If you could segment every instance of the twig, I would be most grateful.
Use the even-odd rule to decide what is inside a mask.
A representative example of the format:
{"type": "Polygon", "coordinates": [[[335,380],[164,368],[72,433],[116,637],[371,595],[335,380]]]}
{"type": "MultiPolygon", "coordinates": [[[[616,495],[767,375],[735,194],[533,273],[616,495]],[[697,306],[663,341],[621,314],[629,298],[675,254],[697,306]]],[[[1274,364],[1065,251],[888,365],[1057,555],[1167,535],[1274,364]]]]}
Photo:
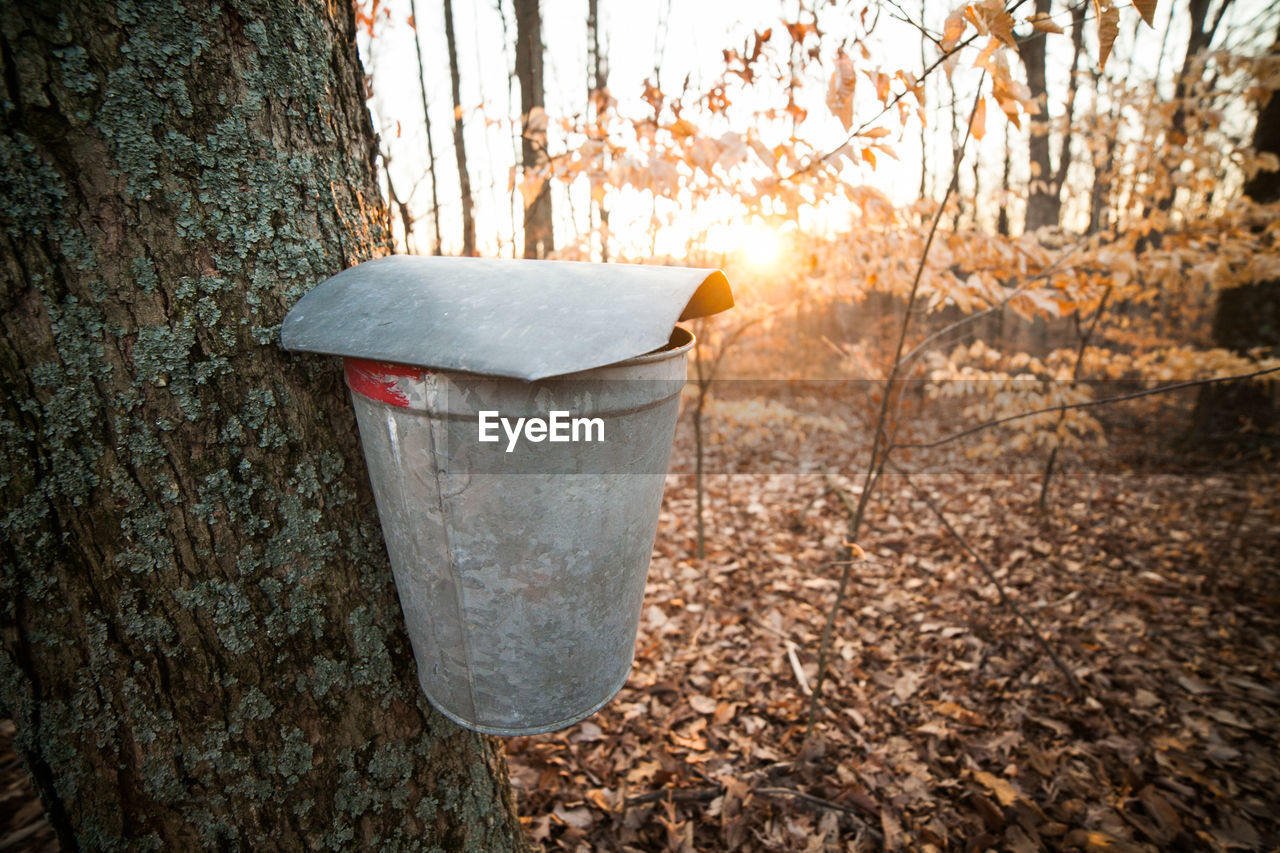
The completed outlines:
{"type": "Polygon", "coordinates": [[[720,786],[715,787],[691,789],[668,788],[626,798],[625,805],[630,807],[668,800],[675,802],[703,802],[712,800],[724,793],[724,788],[720,786]]]}
{"type": "MultiPolygon", "coordinates": [[[[666,799],[670,795],[676,801],[700,801],[712,799],[725,791],[721,784],[708,788],[685,789],[677,788],[667,788],[629,797],[624,801],[626,806],[641,805],[666,799]]],[[[739,779],[744,782],[757,781],[795,770],[795,763],[788,761],[780,761],[759,769],[743,774],[739,779]]]]}
{"type": "Polygon", "coordinates": [[[787,656],[792,669],[801,690],[804,695],[811,695],[811,689],[797,655],[797,646],[793,641],[787,640],[784,644],[787,656]]]}
{"type": "Polygon", "coordinates": [[[856,506],[845,491],[836,483],[829,471],[824,468],[823,471],[824,480],[827,486],[827,491],[835,493],[847,511],[851,516],[856,513],[856,506]]]}
{"type": "MultiPolygon", "coordinates": [[[[1098,325],[1112,291],[1112,286],[1108,285],[1101,298],[1097,308],[1088,327],[1081,336],[1072,373],[1072,388],[1077,385],[1088,344],[1098,325]]],[[[1050,452],[1044,471],[1038,505],[1041,512],[1045,510],[1047,503],[1047,497],[1060,445],[1055,445],[1050,452]]],[[[1065,421],[1067,411],[1060,412],[1057,426],[1059,430],[1065,421]]]]}
{"type": "MultiPolygon", "coordinates": [[[[760,315],[737,326],[722,342],[708,367],[702,355],[702,335],[695,339],[695,359],[697,399],[693,414],[693,424],[695,436],[696,547],[698,560],[706,558],[704,470],[705,452],[703,437],[704,412],[711,386],[726,353],[749,328],[765,319],[769,315],[760,315]]],[[[707,327],[704,320],[698,328],[701,333],[707,327]]]]}
{"type": "Polygon", "coordinates": [[[1077,243],[1053,261],[1040,272],[1027,278],[1013,290],[1005,295],[1003,299],[985,309],[967,315],[941,328],[927,336],[903,357],[903,365],[911,363],[930,348],[933,343],[968,324],[1004,309],[1012,300],[1026,291],[1032,283],[1049,277],[1055,269],[1082,247],[1077,243]]]}
{"type": "MultiPolygon", "coordinates": [[[[883,834],[867,822],[863,814],[879,820],[878,811],[863,807],[850,807],[794,789],[781,787],[751,788],[749,794],[767,797],[782,797],[798,801],[814,807],[844,814],[857,823],[879,843],[883,843],[883,834]]],[[[713,787],[690,789],[669,788],[627,798],[625,802],[626,807],[665,801],[678,802],[708,802],[725,794],[725,786],[718,785],[713,787]]]]}
{"type": "MultiPolygon", "coordinates": [[[[834,156],[846,145],[851,142],[897,105],[911,90],[907,88],[887,101],[879,112],[851,131],[842,143],[819,158],[816,162],[823,162],[834,156]]],[[[949,50],[944,52],[932,63],[922,70],[919,80],[924,80],[935,70],[944,64],[949,57],[966,47],[979,38],[980,33],[976,32],[956,44],[949,50]]],[[[1027,0],[1019,0],[1006,11],[1011,15],[1027,0]]],[[[813,167],[811,163],[797,170],[787,178],[791,178],[813,167]]],[[[979,83],[979,92],[986,73],[979,83]]],[[[947,198],[944,196],[943,206],[947,198]]]]}
{"type": "Polygon", "coordinates": [[[828,613],[820,641],[817,672],[809,704],[805,734],[806,738],[812,733],[816,721],[818,706],[827,671],[827,661],[835,620],[844,600],[852,571],[854,551],[869,499],[893,448],[885,432],[885,424],[895,383],[901,369],[902,356],[913,310],[928,256],[947,201],[958,185],[960,164],[972,132],[973,118],[982,99],[986,73],[985,69],[980,79],[964,138],[954,153],[952,178],[935,215],[921,253],[907,302],[892,364],[883,395],[874,432],[869,464],[857,505],[852,514],[849,543],[850,561],[844,568],[835,598],[828,613]],[[883,445],[884,456],[879,455],[883,445]]]}
{"type": "Polygon", "coordinates": [[[902,476],[915,493],[937,517],[947,530],[978,564],[990,583],[995,586],[1001,602],[1027,629],[1050,659],[1064,675],[1073,693],[1078,696],[1081,692],[1081,687],[1073,672],[1063,663],[1036,627],[1009,597],[990,564],[970,544],[957,530],[924,489],[919,486],[903,471],[896,465],[890,463],[893,470],[902,476]]]}
{"type": "Polygon", "coordinates": [[[889,0],[890,4],[902,14],[890,16],[916,28],[924,38],[926,38],[941,50],[941,40],[935,36],[920,22],[916,22],[896,0],[889,0]]]}
{"type": "Polygon", "coordinates": [[[878,819],[880,814],[869,809],[863,809],[845,806],[792,788],[755,788],[751,793],[767,796],[781,796],[793,798],[821,808],[839,812],[853,816],[861,820],[861,814],[867,814],[878,819]]]}
{"type": "Polygon", "coordinates": [[[987,421],[962,431],[932,442],[895,443],[888,449],[932,449],[958,440],[995,426],[1042,414],[1105,405],[1178,390],[1224,382],[1241,381],[1280,372],[1280,367],[1271,367],[1247,373],[1174,383],[1128,394],[1042,408],[987,421]]]}

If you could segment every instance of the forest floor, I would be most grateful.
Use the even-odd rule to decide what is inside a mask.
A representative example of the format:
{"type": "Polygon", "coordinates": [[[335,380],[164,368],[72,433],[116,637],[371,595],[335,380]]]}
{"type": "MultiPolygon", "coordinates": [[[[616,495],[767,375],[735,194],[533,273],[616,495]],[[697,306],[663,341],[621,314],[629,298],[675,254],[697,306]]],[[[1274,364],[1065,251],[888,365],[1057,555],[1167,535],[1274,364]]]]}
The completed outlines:
{"type": "MultiPolygon", "coordinates": [[[[1272,462],[1229,463],[1178,447],[1177,424],[1187,423],[1187,404],[1110,414],[1110,446],[1064,455],[1045,511],[1037,508],[1043,452],[1015,460],[969,460],[959,444],[949,457],[902,462],[928,474],[886,476],[878,487],[833,635],[831,666],[814,733],[806,739],[806,721],[822,628],[838,588],[849,516],[843,497],[857,500],[866,443],[815,416],[747,401],[731,428],[713,419],[706,477],[707,556],[697,559],[691,430],[682,419],[650,573],[633,676],[600,713],[560,733],[506,740],[512,777],[526,829],[548,850],[615,851],[1106,850],[1260,850],[1280,848],[1280,476],[1272,462]],[[994,584],[922,498],[935,504],[993,572],[994,584]],[[1072,673],[1075,689],[1045,649],[1072,673]]],[[[13,726],[0,722],[0,851],[58,849],[9,745],[13,726]]]]}
{"type": "MultiPolygon", "coordinates": [[[[508,740],[507,751],[523,821],[548,850],[1014,850],[1259,850],[1280,848],[1280,474],[1273,463],[1228,464],[1178,447],[1177,425],[1188,423],[1184,402],[1110,415],[1110,447],[1063,456],[1045,511],[1037,508],[1043,452],[1019,464],[974,463],[959,452],[947,473],[885,477],[878,487],[833,636],[831,667],[813,736],[805,735],[822,629],[843,569],[849,510],[831,484],[856,501],[866,449],[850,436],[811,430],[803,447],[784,437],[790,425],[729,433],[708,451],[706,559],[697,560],[693,476],[671,474],[649,577],[633,676],[614,701],[588,720],[559,733],[508,740]],[[923,492],[990,567],[998,589],[920,496],[923,492]],[[802,460],[823,459],[831,478],[802,460]],[[1077,682],[1074,689],[1045,646],[1077,682]]],[[[691,471],[692,438],[682,422],[672,470],[691,471]]]]}
{"type": "Polygon", "coordinates": [[[11,720],[0,720],[0,853],[17,853],[24,850],[33,853],[56,853],[61,849],[53,829],[46,821],[42,804],[35,794],[29,777],[13,750],[14,726],[11,720]]]}

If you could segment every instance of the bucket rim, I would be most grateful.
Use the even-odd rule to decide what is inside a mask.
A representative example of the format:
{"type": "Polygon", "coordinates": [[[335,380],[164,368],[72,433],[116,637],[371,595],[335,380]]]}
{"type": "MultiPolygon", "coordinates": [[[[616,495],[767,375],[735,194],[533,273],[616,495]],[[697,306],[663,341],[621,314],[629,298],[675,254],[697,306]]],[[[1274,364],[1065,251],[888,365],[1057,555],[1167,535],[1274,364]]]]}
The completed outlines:
{"type": "MultiPolygon", "coordinates": [[[[384,360],[342,356],[342,364],[346,385],[351,386],[348,368],[371,370],[389,375],[417,380],[426,375],[435,374],[476,378],[485,380],[514,381],[529,384],[540,382],[579,378],[597,371],[655,363],[685,355],[696,345],[696,336],[686,328],[675,325],[667,344],[660,348],[625,360],[566,374],[553,375],[534,380],[523,380],[512,377],[450,369],[441,369],[384,360]]],[[[372,398],[386,403],[379,395],[372,398]]]]}
{"type": "Polygon", "coordinates": [[[601,367],[614,367],[650,363],[677,357],[688,353],[696,343],[696,338],[693,333],[681,326],[675,325],[667,344],[663,347],[629,359],[609,365],[605,365],[601,367]]]}
{"type": "Polygon", "coordinates": [[[587,709],[549,723],[523,727],[492,726],[472,721],[450,710],[442,703],[437,700],[428,689],[420,669],[419,674],[419,685],[426,698],[435,710],[459,726],[482,734],[506,737],[514,737],[544,734],[562,730],[586,719],[604,708],[619,694],[629,679],[634,663],[634,654],[622,676],[607,692],[605,697],[587,709]]]}

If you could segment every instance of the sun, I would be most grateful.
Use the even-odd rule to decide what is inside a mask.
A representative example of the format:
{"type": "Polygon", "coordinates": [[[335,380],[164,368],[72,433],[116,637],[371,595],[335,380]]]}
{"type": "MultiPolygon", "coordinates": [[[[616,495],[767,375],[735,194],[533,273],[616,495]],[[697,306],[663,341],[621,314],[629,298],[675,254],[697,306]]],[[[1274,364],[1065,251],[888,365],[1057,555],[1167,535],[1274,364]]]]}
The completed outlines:
{"type": "Polygon", "coordinates": [[[757,224],[748,224],[735,229],[735,235],[738,240],[738,250],[745,261],[750,265],[758,269],[765,269],[771,267],[778,261],[782,248],[782,243],[776,231],[766,226],[757,224]]]}

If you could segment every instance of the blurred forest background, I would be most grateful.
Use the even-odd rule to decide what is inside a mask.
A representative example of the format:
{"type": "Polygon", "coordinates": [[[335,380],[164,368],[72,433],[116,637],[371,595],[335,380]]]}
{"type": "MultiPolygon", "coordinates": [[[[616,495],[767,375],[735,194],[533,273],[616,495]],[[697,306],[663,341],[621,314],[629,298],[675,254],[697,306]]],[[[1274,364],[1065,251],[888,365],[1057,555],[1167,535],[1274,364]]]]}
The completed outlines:
{"type": "Polygon", "coordinates": [[[580,727],[507,745],[523,821],[552,849],[972,849],[1048,850],[1263,849],[1280,844],[1277,683],[1275,384],[1280,333],[1276,203],[1280,198],[1280,8],[1237,0],[1112,2],[769,2],[722,4],[507,1],[452,5],[421,1],[360,6],[370,106],[380,133],[385,190],[402,250],[723,267],[739,295],[736,310],[695,328],[699,341],[650,581],[636,673],[618,700],[580,727]]]}
{"type": "Polygon", "coordinates": [[[380,136],[380,174],[400,251],[722,267],[733,284],[738,308],[692,329],[698,335],[632,678],[614,703],[569,731],[506,742],[522,820],[536,842],[562,850],[1255,850],[1280,846],[1280,624],[1275,375],[1280,366],[1280,8],[1257,0],[1015,1],[624,3],[613,0],[359,0],[357,7],[367,100],[380,136]]]}

